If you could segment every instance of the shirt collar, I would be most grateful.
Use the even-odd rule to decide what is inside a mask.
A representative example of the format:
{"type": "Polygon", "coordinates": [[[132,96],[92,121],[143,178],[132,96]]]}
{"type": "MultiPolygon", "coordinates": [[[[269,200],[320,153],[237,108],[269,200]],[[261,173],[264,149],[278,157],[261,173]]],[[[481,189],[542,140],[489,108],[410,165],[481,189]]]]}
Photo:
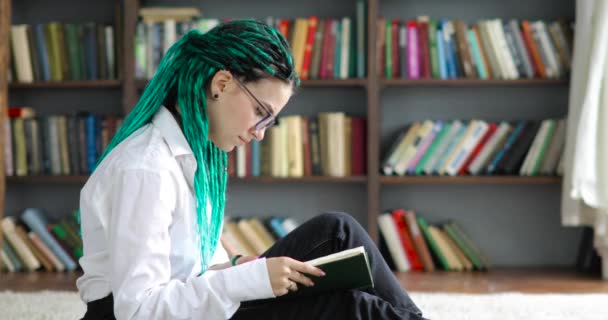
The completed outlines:
{"type": "Polygon", "coordinates": [[[161,106],[155,115],[152,121],[155,127],[158,129],[171,150],[172,156],[193,155],[193,152],[182,131],[178,123],[169,110],[165,106],[161,106]]]}

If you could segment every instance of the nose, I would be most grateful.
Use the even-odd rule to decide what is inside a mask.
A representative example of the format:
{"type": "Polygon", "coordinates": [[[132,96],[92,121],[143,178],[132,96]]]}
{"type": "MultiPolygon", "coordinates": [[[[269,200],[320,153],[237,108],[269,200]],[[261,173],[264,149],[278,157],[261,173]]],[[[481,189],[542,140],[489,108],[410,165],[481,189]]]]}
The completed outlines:
{"type": "Polygon", "coordinates": [[[251,133],[255,140],[256,139],[258,141],[262,141],[264,137],[266,129],[267,128],[260,129],[262,130],[257,130],[254,128],[253,128],[251,133]]]}

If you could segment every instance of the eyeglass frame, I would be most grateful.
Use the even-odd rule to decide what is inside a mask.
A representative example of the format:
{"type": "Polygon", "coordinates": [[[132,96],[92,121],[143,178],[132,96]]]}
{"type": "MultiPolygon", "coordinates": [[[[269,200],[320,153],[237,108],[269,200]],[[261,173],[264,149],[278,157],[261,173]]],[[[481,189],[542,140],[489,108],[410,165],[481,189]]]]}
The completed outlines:
{"type": "Polygon", "coordinates": [[[235,77],[236,82],[258,105],[260,107],[268,114],[257,123],[256,122],[255,129],[256,131],[260,131],[268,128],[278,123],[277,118],[272,111],[255,96],[245,85],[241,80],[235,77]],[[262,126],[263,122],[267,122],[269,118],[273,120],[262,126]]]}

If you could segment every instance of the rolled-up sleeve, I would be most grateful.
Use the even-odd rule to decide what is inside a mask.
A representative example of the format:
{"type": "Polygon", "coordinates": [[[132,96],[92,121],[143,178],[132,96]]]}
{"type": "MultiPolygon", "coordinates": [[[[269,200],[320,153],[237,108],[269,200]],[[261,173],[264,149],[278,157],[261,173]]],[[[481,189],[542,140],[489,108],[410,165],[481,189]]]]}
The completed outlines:
{"type": "Polygon", "coordinates": [[[175,191],[171,177],[162,173],[145,170],[136,169],[123,171],[112,186],[111,218],[107,230],[111,272],[111,286],[114,297],[114,312],[117,319],[226,319],[231,317],[237,310],[241,301],[270,298],[274,298],[264,258],[226,269],[215,271],[208,271],[199,276],[191,276],[184,281],[171,278],[171,266],[170,261],[171,241],[169,230],[172,220],[172,211],[175,206],[175,191]]]}

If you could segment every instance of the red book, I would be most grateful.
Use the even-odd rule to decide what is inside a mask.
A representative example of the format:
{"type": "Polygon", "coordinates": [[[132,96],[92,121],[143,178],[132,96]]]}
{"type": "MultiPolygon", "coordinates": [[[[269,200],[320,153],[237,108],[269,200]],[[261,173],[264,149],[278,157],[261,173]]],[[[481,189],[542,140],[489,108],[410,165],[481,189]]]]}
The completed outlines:
{"type": "Polygon", "coordinates": [[[322,79],[327,79],[329,72],[328,68],[330,57],[330,48],[332,41],[335,42],[335,38],[332,39],[332,31],[333,23],[336,19],[326,19],[325,22],[324,32],[323,39],[323,45],[321,49],[322,55],[319,76],[322,79]]]}
{"type": "Polygon", "coordinates": [[[483,147],[494,133],[497,129],[497,125],[494,123],[489,123],[488,129],[486,133],[475,147],[461,168],[458,175],[466,175],[468,171],[469,166],[474,160],[480,152],[483,147]]]}
{"type": "Polygon", "coordinates": [[[302,64],[301,80],[305,80],[309,78],[309,72],[312,54],[314,40],[318,23],[318,17],[314,16],[308,17],[308,31],[305,48],[304,55],[303,66],[302,64]]]}
{"type": "Polygon", "coordinates": [[[393,19],[392,22],[392,74],[392,78],[398,78],[400,69],[399,66],[399,19],[393,19]]]}
{"type": "Polygon", "coordinates": [[[366,174],[367,162],[367,141],[366,118],[358,117],[353,117],[351,121],[351,151],[352,157],[351,161],[352,165],[352,176],[361,176],[366,174]]]}
{"type": "Polygon", "coordinates": [[[278,22],[279,30],[286,39],[289,39],[289,24],[290,24],[289,20],[285,19],[281,19],[279,23],[278,22]]]}
{"type": "Polygon", "coordinates": [[[33,117],[35,114],[34,110],[30,107],[9,107],[8,110],[8,117],[11,118],[18,118],[22,117],[25,118],[33,117]]]}
{"type": "Polygon", "coordinates": [[[534,70],[535,74],[542,78],[546,78],[545,68],[543,63],[538,49],[534,40],[529,22],[524,20],[522,23],[522,34],[526,48],[529,54],[532,58],[532,63],[534,70]]]}
{"type": "Polygon", "coordinates": [[[397,209],[392,212],[392,217],[398,229],[400,238],[407,257],[410,263],[412,270],[423,270],[422,264],[414,246],[414,243],[412,239],[406,223],[405,210],[401,209],[397,209]]]}
{"type": "Polygon", "coordinates": [[[418,21],[418,33],[419,55],[420,59],[419,60],[421,64],[420,69],[422,78],[430,78],[431,76],[430,58],[429,53],[428,28],[428,21],[418,21]]]}

